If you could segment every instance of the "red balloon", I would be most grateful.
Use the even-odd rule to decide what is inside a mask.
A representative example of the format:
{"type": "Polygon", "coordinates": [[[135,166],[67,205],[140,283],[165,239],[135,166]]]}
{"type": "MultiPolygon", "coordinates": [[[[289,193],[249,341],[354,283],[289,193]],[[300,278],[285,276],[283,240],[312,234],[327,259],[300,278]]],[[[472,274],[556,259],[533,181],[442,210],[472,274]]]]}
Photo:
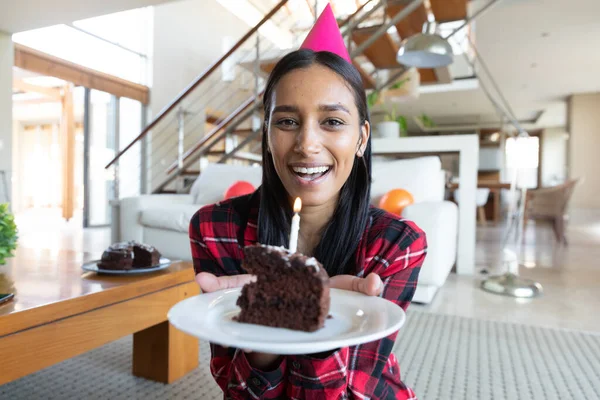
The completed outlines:
{"type": "Polygon", "coordinates": [[[411,194],[407,191],[403,189],[394,189],[385,194],[380,200],[379,204],[379,208],[389,212],[400,216],[402,212],[405,207],[414,203],[414,200],[411,194]]]}
{"type": "Polygon", "coordinates": [[[237,197],[249,194],[254,192],[255,190],[254,186],[250,183],[246,181],[237,181],[230,186],[226,191],[224,197],[225,201],[226,200],[233,197],[237,197]]]}

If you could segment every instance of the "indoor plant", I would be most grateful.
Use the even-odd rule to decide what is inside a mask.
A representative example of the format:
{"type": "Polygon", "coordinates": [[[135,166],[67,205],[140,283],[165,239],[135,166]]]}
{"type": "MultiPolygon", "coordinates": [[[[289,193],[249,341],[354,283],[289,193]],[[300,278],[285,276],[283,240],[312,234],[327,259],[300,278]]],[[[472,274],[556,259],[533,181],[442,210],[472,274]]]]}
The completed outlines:
{"type": "Polygon", "coordinates": [[[5,265],[6,259],[13,256],[13,251],[16,249],[18,236],[17,235],[17,228],[12,214],[9,210],[8,203],[0,204],[0,265],[5,265]]]}
{"type": "Polygon", "coordinates": [[[385,114],[384,121],[376,124],[376,128],[378,133],[380,137],[385,138],[396,138],[407,135],[407,121],[405,117],[401,115],[397,115],[395,105],[388,110],[389,111],[385,114]]]}

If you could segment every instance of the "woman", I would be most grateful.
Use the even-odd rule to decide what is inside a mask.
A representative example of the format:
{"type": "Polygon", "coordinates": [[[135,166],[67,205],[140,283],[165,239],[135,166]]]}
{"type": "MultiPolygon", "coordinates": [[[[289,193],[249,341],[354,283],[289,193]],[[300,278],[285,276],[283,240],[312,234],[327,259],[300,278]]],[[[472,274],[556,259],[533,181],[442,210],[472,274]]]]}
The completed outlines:
{"type": "MultiPolygon", "coordinates": [[[[242,247],[254,243],[288,246],[292,200],[299,196],[303,201],[298,251],[316,257],[330,274],[332,287],[358,291],[370,295],[380,295],[406,309],[414,294],[420,268],[425,256],[426,241],[424,233],[414,224],[369,206],[371,168],[370,124],[365,94],[360,75],[352,65],[338,55],[326,51],[298,50],[284,57],[271,73],[263,98],[265,117],[262,142],[263,185],[253,194],[202,208],[191,220],[190,235],[197,281],[204,292],[241,286],[253,279],[241,269],[242,247]]],[[[286,398],[335,399],[351,397],[377,399],[415,398],[414,393],[401,382],[398,363],[392,351],[396,333],[379,341],[323,353],[298,356],[283,356],[255,353],[212,345],[211,371],[227,398],[286,398]]]]}

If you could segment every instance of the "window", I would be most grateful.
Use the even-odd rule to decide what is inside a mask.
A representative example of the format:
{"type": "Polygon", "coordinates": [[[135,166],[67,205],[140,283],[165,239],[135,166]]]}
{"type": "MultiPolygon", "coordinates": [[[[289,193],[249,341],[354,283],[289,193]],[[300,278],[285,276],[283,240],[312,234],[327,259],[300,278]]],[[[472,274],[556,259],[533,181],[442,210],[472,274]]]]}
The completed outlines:
{"type": "Polygon", "coordinates": [[[149,85],[150,81],[150,65],[149,60],[152,44],[152,24],[153,12],[151,7],[147,7],[74,22],[71,26],[63,24],[14,34],[12,39],[15,42],[90,68],[140,84],[149,85]]]}

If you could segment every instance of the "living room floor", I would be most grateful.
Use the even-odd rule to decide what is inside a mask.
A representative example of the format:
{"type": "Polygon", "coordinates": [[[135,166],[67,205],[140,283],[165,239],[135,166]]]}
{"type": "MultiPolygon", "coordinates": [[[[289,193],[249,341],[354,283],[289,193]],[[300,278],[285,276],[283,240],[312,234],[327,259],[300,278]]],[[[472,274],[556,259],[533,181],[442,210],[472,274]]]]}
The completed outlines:
{"type": "Polygon", "coordinates": [[[520,276],[534,280],[543,285],[543,293],[540,297],[532,299],[518,299],[486,292],[480,288],[481,281],[487,277],[503,273],[496,265],[496,261],[501,254],[505,225],[478,227],[477,233],[476,262],[477,276],[461,276],[451,273],[445,284],[439,291],[431,304],[425,306],[413,304],[411,307],[431,312],[498,321],[511,322],[548,327],[600,332],[600,319],[595,316],[600,306],[600,224],[600,212],[573,211],[571,215],[567,236],[569,242],[568,246],[556,244],[551,226],[543,223],[537,224],[530,222],[526,232],[519,260],[520,264],[520,276]],[[489,270],[488,275],[480,272],[485,269],[489,270]]]}
{"type": "MultiPolygon", "coordinates": [[[[479,319],[519,323],[549,327],[600,332],[600,319],[593,317],[600,307],[600,254],[600,212],[573,211],[568,228],[569,246],[557,245],[550,225],[529,223],[520,257],[520,275],[534,280],[542,284],[544,290],[542,296],[534,299],[517,299],[485,292],[479,288],[482,278],[503,272],[491,267],[502,252],[501,242],[506,225],[477,226],[476,267],[478,273],[474,276],[461,276],[451,273],[445,284],[439,291],[430,305],[412,304],[411,308],[443,314],[470,317],[479,319]],[[490,272],[486,275],[479,272],[485,268],[490,272]]],[[[33,210],[17,217],[20,231],[19,246],[34,249],[40,257],[48,257],[65,249],[90,252],[98,256],[110,243],[110,229],[105,227],[81,229],[81,220],[77,217],[65,223],[57,210],[33,210]]]]}

